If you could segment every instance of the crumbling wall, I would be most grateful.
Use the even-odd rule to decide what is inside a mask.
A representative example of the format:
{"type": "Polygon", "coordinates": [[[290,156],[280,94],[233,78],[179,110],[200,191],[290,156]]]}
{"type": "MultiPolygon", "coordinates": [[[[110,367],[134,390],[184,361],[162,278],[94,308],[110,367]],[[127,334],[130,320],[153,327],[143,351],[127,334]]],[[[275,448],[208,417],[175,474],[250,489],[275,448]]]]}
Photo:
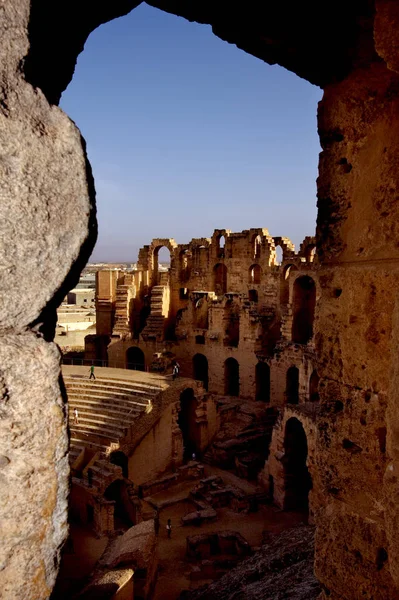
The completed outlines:
{"type": "MultiPolygon", "coordinates": [[[[316,328],[316,340],[320,363],[322,413],[317,444],[318,467],[326,505],[316,515],[316,572],[323,585],[325,599],[396,598],[399,587],[398,500],[398,371],[395,347],[398,337],[398,300],[395,292],[398,281],[398,122],[399,20],[397,3],[391,0],[349,2],[342,0],[319,3],[259,3],[248,8],[230,3],[176,3],[169,0],[152,0],[151,4],[193,20],[211,25],[216,35],[273,64],[278,63],[326,89],[319,111],[319,128],[322,147],[318,185],[318,254],[322,265],[319,276],[321,291],[316,328]]],[[[52,343],[56,306],[74,285],[95,241],[94,192],[83,143],[74,124],[55,106],[72,76],[76,58],[90,32],[101,23],[132,10],[138,2],[118,0],[112,3],[72,2],[67,6],[50,1],[4,0],[0,28],[0,126],[2,186],[1,319],[2,420],[1,425],[1,506],[3,569],[0,574],[1,589],[5,598],[48,598],[57,570],[58,549],[66,533],[66,427],[60,388],[57,350],[52,343]]],[[[193,269],[202,270],[206,262],[205,239],[193,256],[193,269]]]]}

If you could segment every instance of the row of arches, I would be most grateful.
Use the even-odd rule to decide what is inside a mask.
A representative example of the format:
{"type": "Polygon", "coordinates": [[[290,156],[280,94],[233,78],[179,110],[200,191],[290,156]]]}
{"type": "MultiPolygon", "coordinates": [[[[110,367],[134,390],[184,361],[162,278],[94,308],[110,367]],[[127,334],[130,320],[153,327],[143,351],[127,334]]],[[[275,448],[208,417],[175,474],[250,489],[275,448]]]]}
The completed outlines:
{"type": "MultiPolygon", "coordinates": [[[[240,392],[240,384],[239,363],[235,358],[231,357],[224,362],[224,394],[232,396],[239,396],[240,392]]],[[[257,401],[270,402],[270,366],[265,362],[258,362],[255,368],[255,378],[256,388],[255,397],[257,401]]],[[[287,371],[286,377],[285,400],[289,404],[299,404],[300,397],[299,390],[299,369],[292,365],[287,371]]],[[[205,355],[198,353],[193,357],[193,378],[202,382],[207,391],[209,382],[208,365],[208,361],[205,355]]],[[[319,402],[319,377],[315,369],[310,376],[308,390],[308,400],[311,402],[319,402]]]]}

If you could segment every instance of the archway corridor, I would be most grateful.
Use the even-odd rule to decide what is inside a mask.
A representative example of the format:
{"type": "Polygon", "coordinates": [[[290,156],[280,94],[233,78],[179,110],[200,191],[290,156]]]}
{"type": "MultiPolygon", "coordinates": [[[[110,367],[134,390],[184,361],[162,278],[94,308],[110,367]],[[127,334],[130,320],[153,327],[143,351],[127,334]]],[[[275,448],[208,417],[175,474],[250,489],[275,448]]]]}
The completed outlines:
{"type": "Polygon", "coordinates": [[[193,388],[188,388],[180,394],[180,409],[178,419],[178,424],[182,433],[183,441],[183,459],[188,460],[191,458],[193,453],[198,455],[199,446],[198,441],[198,431],[196,419],[197,400],[195,399],[193,388]]]}
{"type": "Polygon", "coordinates": [[[284,447],[284,487],[285,491],[284,504],[284,509],[301,511],[308,515],[309,507],[309,492],[312,487],[311,477],[306,464],[308,455],[308,451],[307,438],[303,426],[299,420],[295,418],[290,418],[287,422],[285,430],[284,447]]]}

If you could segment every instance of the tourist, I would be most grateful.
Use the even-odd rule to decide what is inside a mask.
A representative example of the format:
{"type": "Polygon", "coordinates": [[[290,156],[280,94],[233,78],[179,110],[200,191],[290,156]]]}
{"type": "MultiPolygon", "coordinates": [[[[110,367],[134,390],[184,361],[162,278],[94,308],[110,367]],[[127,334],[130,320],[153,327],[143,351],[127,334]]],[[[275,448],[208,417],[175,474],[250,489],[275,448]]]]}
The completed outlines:
{"type": "Polygon", "coordinates": [[[74,410],[74,423],[75,425],[79,424],[78,415],[78,410],[76,407],[74,410]]]}
{"type": "Polygon", "coordinates": [[[169,518],[167,522],[166,528],[167,532],[167,536],[169,540],[171,537],[172,526],[171,525],[171,519],[169,518]]]}
{"type": "Polygon", "coordinates": [[[172,375],[173,379],[174,380],[175,380],[179,373],[180,367],[179,363],[176,362],[173,367],[172,375]]]}
{"type": "Polygon", "coordinates": [[[94,379],[94,380],[96,379],[94,373],[94,366],[93,364],[90,368],[90,373],[89,380],[94,379]]]}
{"type": "Polygon", "coordinates": [[[194,451],[192,454],[192,460],[195,461],[196,459],[196,455],[194,451]]]}
{"type": "Polygon", "coordinates": [[[158,535],[160,526],[160,522],[159,511],[157,510],[155,510],[154,519],[154,526],[155,534],[158,535]]]}

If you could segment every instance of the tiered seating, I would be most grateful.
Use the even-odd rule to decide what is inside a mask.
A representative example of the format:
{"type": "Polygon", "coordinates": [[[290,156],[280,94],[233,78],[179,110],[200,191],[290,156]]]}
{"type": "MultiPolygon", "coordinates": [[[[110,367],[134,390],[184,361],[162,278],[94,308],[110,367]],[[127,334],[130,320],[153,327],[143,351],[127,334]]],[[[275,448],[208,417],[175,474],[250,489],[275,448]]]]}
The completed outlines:
{"type": "Polygon", "coordinates": [[[68,395],[70,416],[71,444],[70,454],[72,463],[79,455],[82,449],[86,447],[105,455],[110,447],[126,435],[128,429],[139,415],[146,411],[154,397],[160,392],[160,388],[147,383],[100,377],[93,380],[77,375],[63,375],[68,395]],[[74,423],[74,408],[78,408],[79,424],[74,423]]]}

